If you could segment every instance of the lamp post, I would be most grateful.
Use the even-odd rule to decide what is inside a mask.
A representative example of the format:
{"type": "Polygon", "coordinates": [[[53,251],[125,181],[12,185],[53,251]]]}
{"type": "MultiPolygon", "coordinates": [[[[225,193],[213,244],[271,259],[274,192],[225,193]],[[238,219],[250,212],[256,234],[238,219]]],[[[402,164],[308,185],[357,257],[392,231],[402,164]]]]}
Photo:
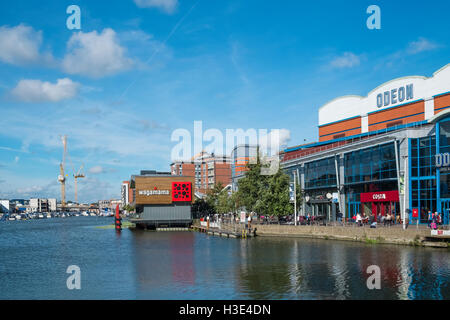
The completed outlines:
{"type": "Polygon", "coordinates": [[[403,191],[404,195],[403,196],[403,230],[407,229],[406,228],[406,216],[407,212],[406,205],[406,196],[407,192],[406,191],[406,187],[408,183],[408,174],[407,161],[408,157],[406,154],[404,157],[403,155],[404,163],[404,172],[403,191]]]}

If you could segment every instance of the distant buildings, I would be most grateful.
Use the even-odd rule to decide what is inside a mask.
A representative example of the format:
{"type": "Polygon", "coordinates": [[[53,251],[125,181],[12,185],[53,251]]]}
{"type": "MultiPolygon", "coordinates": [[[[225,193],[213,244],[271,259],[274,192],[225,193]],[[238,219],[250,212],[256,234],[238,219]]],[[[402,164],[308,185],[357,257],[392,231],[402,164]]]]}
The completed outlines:
{"type": "Polygon", "coordinates": [[[231,159],[227,156],[217,156],[203,151],[195,156],[189,161],[176,161],[171,164],[171,174],[175,176],[193,177],[195,182],[195,187],[196,191],[202,194],[206,194],[208,190],[212,189],[215,184],[221,183],[224,187],[231,184],[231,159]]]}
{"type": "Polygon", "coordinates": [[[232,184],[232,191],[237,191],[238,185],[238,181],[245,176],[245,172],[248,171],[247,164],[252,160],[256,161],[258,149],[257,145],[242,144],[234,147],[231,153],[231,162],[232,184]]]}
{"type": "Polygon", "coordinates": [[[29,202],[29,204],[28,211],[32,213],[37,212],[52,212],[57,210],[57,201],[55,198],[47,199],[35,198],[31,198],[29,202]]]}
{"type": "Polygon", "coordinates": [[[9,213],[10,211],[10,201],[8,200],[0,200],[0,213],[9,213]]]}
{"type": "Polygon", "coordinates": [[[112,211],[116,210],[117,203],[118,205],[119,203],[119,207],[122,208],[122,200],[116,199],[111,199],[109,200],[99,200],[98,203],[98,208],[100,212],[107,211],[112,211]]]}

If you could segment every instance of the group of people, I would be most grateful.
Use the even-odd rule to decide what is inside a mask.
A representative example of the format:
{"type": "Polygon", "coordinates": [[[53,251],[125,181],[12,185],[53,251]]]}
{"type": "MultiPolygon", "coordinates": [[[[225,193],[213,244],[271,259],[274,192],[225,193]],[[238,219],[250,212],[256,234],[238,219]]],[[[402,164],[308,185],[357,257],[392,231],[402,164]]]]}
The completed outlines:
{"type": "Polygon", "coordinates": [[[442,216],[441,214],[437,212],[433,213],[430,211],[428,211],[428,227],[431,229],[436,230],[438,225],[442,225],[442,216]]]}
{"type": "Polygon", "coordinates": [[[358,212],[355,216],[351,217],[358,226],[362,226],[364,224],[370,224],[371,229],[372,228],[376,228],[377,224],[380,223],[384,225],[384,226],[389,225],[393,225],[397,220],[397,223],[401,223],[398,216],[396,221],[396,216],[390,213],[388,213],[385,215],[378,215],[377,217],[372,213],[368,216],[367,217],[365,213],[362,213],[362,215],[358,212]]]}

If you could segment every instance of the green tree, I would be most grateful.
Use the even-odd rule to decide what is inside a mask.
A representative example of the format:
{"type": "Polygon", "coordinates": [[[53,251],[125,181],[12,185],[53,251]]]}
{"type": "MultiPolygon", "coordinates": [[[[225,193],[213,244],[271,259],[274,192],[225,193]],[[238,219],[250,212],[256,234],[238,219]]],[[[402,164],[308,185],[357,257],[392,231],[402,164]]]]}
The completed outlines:
{"type": "Polygon", "coordinates": [[[279,169],[276,174],[269,176],[268,182],[267,186],[263,192],[261,205],[266,209],[264,213],[278,216],[282,216],[290,214],[294,212],[293,204],[290,203],[289,198],[289,177],[286,173],[279,169]]]}
{"type": "Polygon", "coordinates": [[[217,209],[220,193],[221,195],[222,191],[224,188],[223,184],[220,182],[216,184],[215,184],[213,188],[207,191],[207,194],[205,199],[209,207],[214,209],[212,210],[217,213],[217,209]]]}
{"type": "Polygon", "coordinates": [[[197,198],[194,202],[192,206],[192,212],[195,218],[209,214],[214,212],[214,208],[210,207],[210,206],[205,199],[197,198]]]}
{"type": "Polygon", "coordinates": [[[253,211],[260,212],[264,209],[261,202],[262,197],[267,187],[267,182],[269,176],[261,175],[261,171],[262,165],[259,155],[259,151],[258,149],[256,163],[248,163],[247,168],[248,170],[243,178],[238,181],[238,187],[237,196],[239,204],[244,207],[248,211],[253,211]]]}

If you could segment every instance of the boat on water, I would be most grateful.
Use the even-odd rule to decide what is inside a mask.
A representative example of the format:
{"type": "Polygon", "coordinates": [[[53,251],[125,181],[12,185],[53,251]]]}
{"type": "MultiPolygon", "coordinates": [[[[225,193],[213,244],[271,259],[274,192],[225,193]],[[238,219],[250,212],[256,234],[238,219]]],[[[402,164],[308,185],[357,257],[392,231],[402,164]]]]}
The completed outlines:
{"type": "Polygon", "coordinates": [[[38,214],[38,219],[44,219],[44,215],[41,213],[38,214]]]}
{"type": "Polygon", "coordinates": [[[90,213],[90,216],[96,216],[96,214],[94,213],[90,213]]]}
{"type": "Polygon", "coordinates": [[[89,214],[85,211],[84,211],[80,214],[83,216],[89,216],[89,214]]]}
{"type": "Polygon", "coordinates": [[[47,213],[46,218],[48,219],[52,218],[50,213],[47,213]]]}
{"type": "Polygon", "coordinates": [[[12,215],[8,217],[8,221],[15,221],[16,219],[15,215],[12,215]]]}

